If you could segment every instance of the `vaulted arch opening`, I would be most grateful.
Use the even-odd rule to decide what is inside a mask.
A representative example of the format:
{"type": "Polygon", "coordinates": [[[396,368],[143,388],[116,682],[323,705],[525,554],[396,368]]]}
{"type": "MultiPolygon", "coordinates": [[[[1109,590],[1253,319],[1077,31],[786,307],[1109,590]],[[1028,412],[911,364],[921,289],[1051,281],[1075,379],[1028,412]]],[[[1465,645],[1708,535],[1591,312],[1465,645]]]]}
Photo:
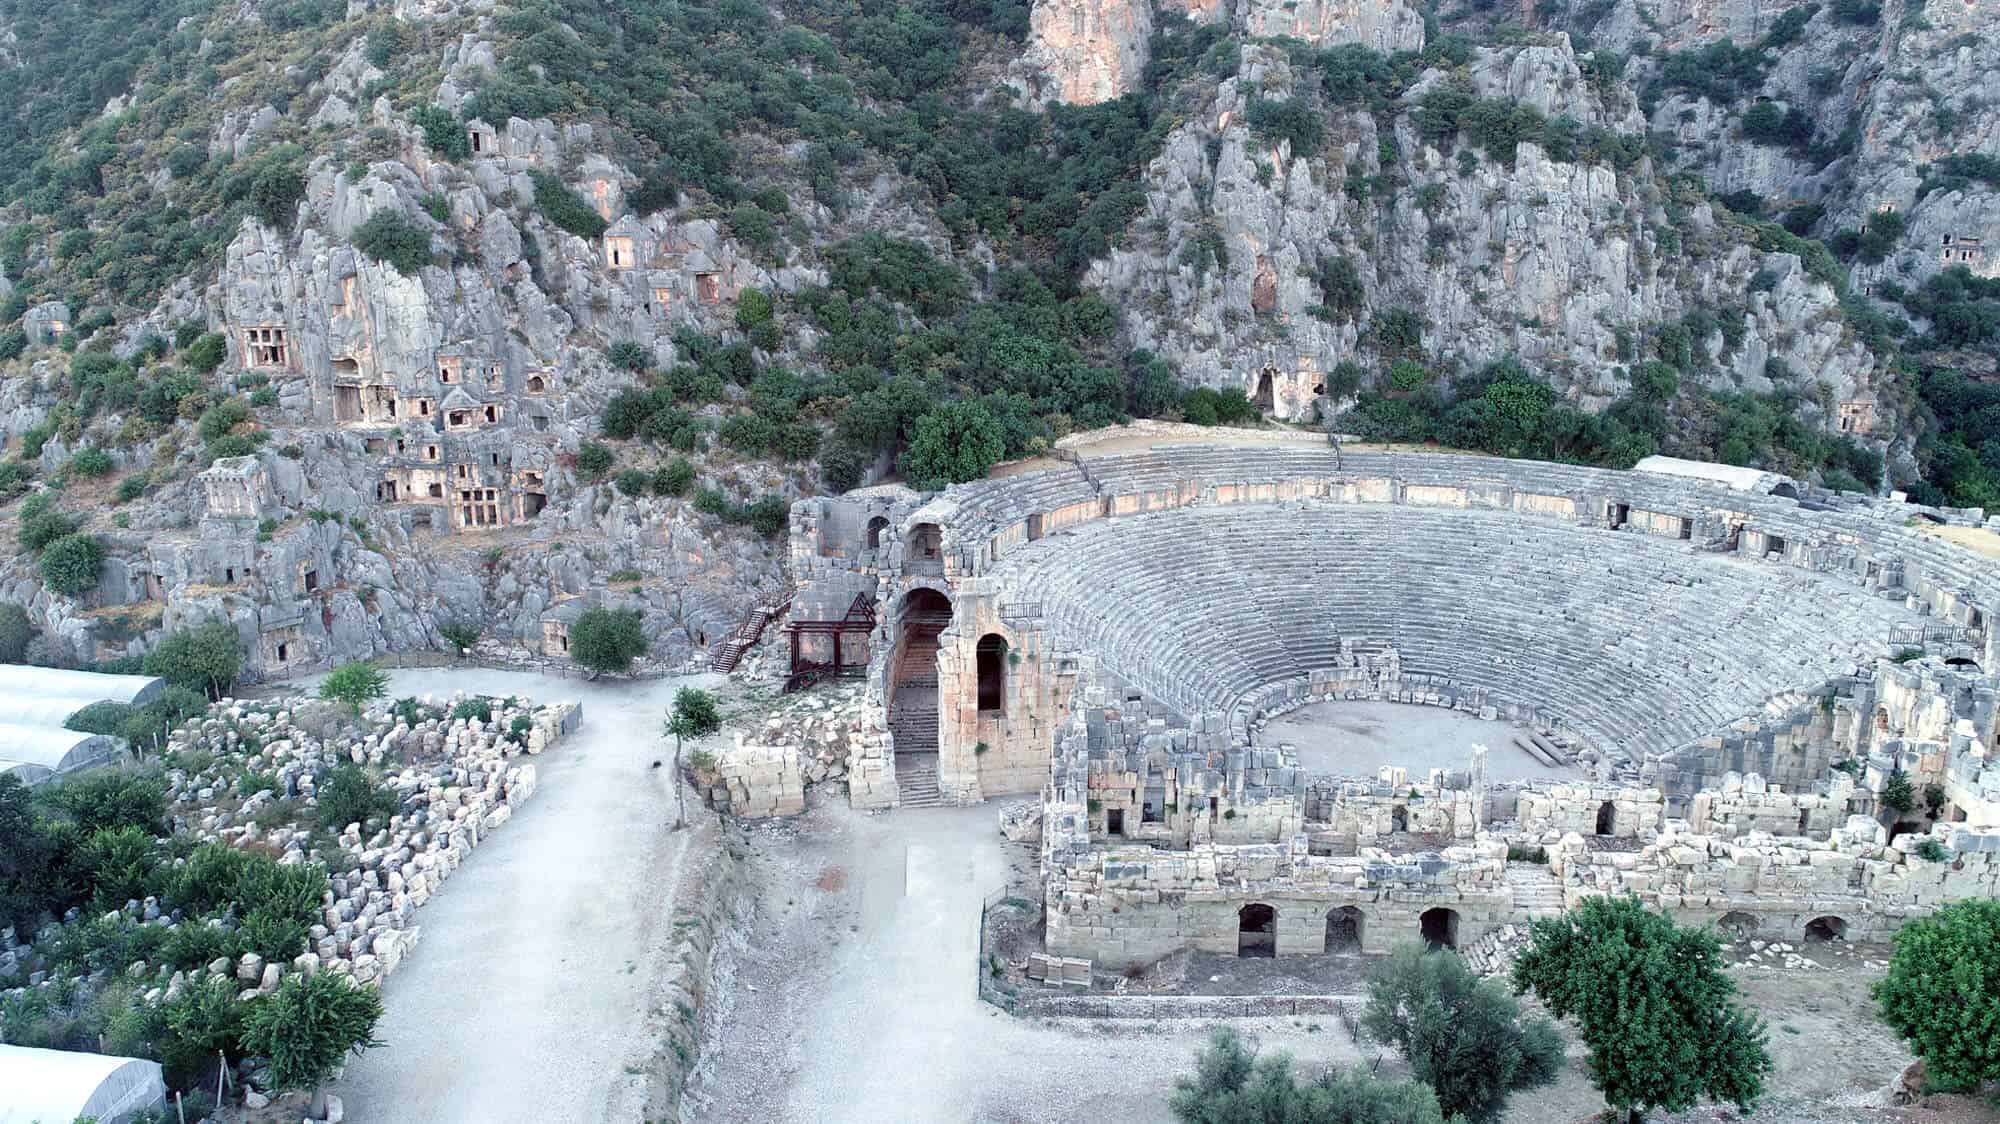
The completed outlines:
{"type": "Polygon", "coordinates": [[[1005,702],[1008,649],[1006,640],[997,634],[988,633],[979,640],[976,647],[976,668],[978,709],[983,712],[998,712],[1004,710],[1005,702]]]}
{"type": "Polygon", "coordinates": [[[1276,912],[1273,907],[1259,902],[1243,906],[1239,911],[1238,956],[1243,958],[1274,957],[1276,952],[1276,912]]]}

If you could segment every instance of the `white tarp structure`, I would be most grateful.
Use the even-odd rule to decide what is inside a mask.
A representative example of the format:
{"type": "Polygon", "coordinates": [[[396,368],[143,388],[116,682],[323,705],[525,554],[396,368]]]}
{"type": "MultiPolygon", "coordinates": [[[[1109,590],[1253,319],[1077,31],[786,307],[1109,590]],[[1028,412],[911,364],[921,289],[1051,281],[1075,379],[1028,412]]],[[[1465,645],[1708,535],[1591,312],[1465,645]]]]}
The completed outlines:
{"type": "Polygon", "coordinates": [[[68,730],[64,724],[72,715],[92,704],[107,701],[136,706],[149,702],[166,689],[165,680],[152,676],[116,675],[0,663],[0,774],[12,774],[31,786],[47,780],[52,776],[115,758],[123,745],[117,738],[68,730]]]}
{"type": "Polygon", "coordinates": [[[160,1065],[153,1061],[80,1052],[50,1050],[0,1044],[0,1124],[69,1124],[81,1117],[93,1118],[101,1124],[126,1124],[137,1112],[165,1106],[165,1089],[160,1065]]]}
{"type": "Polygon", "coordinates": [[[1641,458],[1634,467],[1635,471],[1709,481],[1734,490],[1769,495],[1798,495],[1796,482],[1785,476],[1749,467],[1698,461],[1658,455],[1641,458]]]}

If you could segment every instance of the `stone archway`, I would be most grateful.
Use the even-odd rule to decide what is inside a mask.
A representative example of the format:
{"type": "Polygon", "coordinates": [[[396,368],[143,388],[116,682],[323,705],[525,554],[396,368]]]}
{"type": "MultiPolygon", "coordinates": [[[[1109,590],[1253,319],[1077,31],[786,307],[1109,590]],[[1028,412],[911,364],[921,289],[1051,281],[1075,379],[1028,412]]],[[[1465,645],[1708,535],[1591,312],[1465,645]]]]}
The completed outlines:
{"type": "Polygon", "coordinates": [[[1325,946],[1328,953],[1359,953],[1362,949],[1365,918],[1361,910],[1354,906],[1343,906],[1331,910],[1327,913],[1325,946]]]}
{"type": "Polygon", "coordinates": [[[1607,800],[1601,803],[1597,812],[1595,824],[1595,834],[1599,836],[1611,836],[1616,834],[1616,807],[1612,801],[1607,800]]]}
{"type": "Polygon", "coordinates": [[[891,686],[888,713],[900,802],[903,806],[923,806],[941,803],[938,775],[939,726],[940,722],[938,655],[940,635],[951,622],[953,610],[949,597],[936,590],[922,587],[910,590],[899,603],[895,618],[896,640],[889,678],[891,686]]]}
{"type": "Polygon", "coordinates": [[[1753,915],[1742,911],[1732,911],[1725,914],[1717,923],[1718,930],[1727,937],[1739,940],[1755,934],[1760,926],[1758,919],[1753,915]]]}
{"type": "Polygon", "coordinates": [[[1456,911],[1448,908],[1439,907],[1425,911],[1420,918],[1420,931],[1422,939],[1429,950],[1454,949],[1458,946],[1459,916],[1456,911]]]}
{"type": "Polygon", "coordinates": [[[1276,910],[1264,903],[1251,903],[1238,910],[1238,958],[1267,958],[1276,956],[1276,910]]]}
{"type": "Polygon", "coordinates": [[[1006,688],[1006,673],[1009,651],[1006,640],[997,634],[989,633],[978,640],[975,651],[977,708],[982,712],[998,712],[1005,710],[1006,688]]]}
{"type": "Polygon", "coordinates": [[[1838,940],[1845,940],[1848,926],[1844,919],[1831,915],[1825,915],[1813,919],[1806,924],[1804,935],[1805,943],[1825,943],[1838,940]]]}

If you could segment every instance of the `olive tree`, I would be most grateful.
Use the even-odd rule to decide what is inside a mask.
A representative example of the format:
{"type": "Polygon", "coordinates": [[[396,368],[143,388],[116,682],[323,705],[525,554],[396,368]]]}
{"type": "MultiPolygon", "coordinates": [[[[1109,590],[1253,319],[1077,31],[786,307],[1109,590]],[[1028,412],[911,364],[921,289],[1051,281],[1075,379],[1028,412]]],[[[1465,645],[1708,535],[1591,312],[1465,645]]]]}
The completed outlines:
{"type": "Polygon", "coordinates": [[[685,827],[685,812],[684,787],[681,781],[683,744],[685,740],[700,738],[714,733],[720,728],[721,720],[715,696],[708,692],[692,688],[682,688],[677,691],[664,731],[675,738],[675,783],[678,806],[675,830],[685,827]]]}

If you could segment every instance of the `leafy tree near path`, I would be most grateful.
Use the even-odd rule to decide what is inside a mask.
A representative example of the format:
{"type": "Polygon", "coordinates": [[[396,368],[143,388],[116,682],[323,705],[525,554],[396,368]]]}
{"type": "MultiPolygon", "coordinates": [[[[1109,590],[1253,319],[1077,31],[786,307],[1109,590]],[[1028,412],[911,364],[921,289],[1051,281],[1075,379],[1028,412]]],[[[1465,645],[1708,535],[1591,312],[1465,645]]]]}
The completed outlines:
{"type": "Polygon", "coordinates": [[[144,672],[162,677],[175,684],[204,692],[210,699],[217,698],[232,685],[241,665],[242,652],[235,628],[227,620],[216,618],[190,629],[180,629],[168,635],[144,659],[144,672]]]}
{"type": "Polygon", "coordinates": [[[322,682],[319,690],[320,698],[346,703],[357,715],[367,702],[384,697],[387,689],[387,674],[365,660],[345,664],[331,671],[322,682]]]}
{"type": "Polygon", "coordinates": [[[570,629],[570,654],[573,660],[594,673],[625,671],[633,660],[645,652],[646,644],[639,611],[630,609],[614,610],[595,608],[583,613],[570,629]]]}
{"type": "Polygon", "coordinates": [[[1934,915],[1909,922],[1896,933],[1894,951],[1886,977],[1874,987],[1883,1021],[1911,1042],[1912,1049],[1923,1061],[1929,1087],[1942,1091],[1975,1089],[1984,1082],[2000,1080],[2000,900],[1972,899],[1952,903],[1934,915]]]}
{"type": "Polygon", "coordinates": [[[681,781],[683,742],[687,740],[708,736],[720,729],[721,721],[716,699],[710,692],[692,688],[681,688],[676,694],[673,706],[665,725],[665,732],[673,736],[676,744],[674,773],[678,806],[675,830],[685,827],[685,789],[681,781]]]}
{"type": "Polygon", "coordinates": [[[1454,951],[1431,952],[1408,943],[1371,971],[1361,1024],[1375,1040],[1391,1046],[1409,1062],[1413,1076],[1433,1088],[1443,1110],[1479,1124],[1499,1118],[1512,1092],[1550,1084],[1561,1069],[1565,1049],[1560,1033],[1548,1019],[1521,1020],[1519,1005],[1500,985],[1480,979],[1454,951]]]}
{"type": "Polygon", "coordinates": [[[375,989],[353,983],[341,974],[323,971],[312,974],[288,974],[271,995],[250,1003],[244,1022],[242,1041],[246,1050],[268,1060],[268,1075],[279,1092],[312,1091],[317,1116],[325,1115],[322,1088],[349,1055],[384,1044],[373,1038],[373,1030],[384,1009],[375,989]]]}
{"type": "Polygon", "coordinates": [[[1532,989],[1557,1018],[1575,1018],[1589,1050],[1588,1071],[1610,1106],[1624,1111],[1630,1124],[1638,1124],[1652,1107],[1684,1112],[1704,1097],[1750,1108],[1760,1094],[1772,1066],[1762,1021],[1735,1004],[1735,987],[1720,967],[1720,944],[1709,930],[1682,927],[1627,897],[1590,899],[1562,916],[1533,922],[1530,946],[1516,962],[1512,980],[1518,993],[1532,989]]]}

